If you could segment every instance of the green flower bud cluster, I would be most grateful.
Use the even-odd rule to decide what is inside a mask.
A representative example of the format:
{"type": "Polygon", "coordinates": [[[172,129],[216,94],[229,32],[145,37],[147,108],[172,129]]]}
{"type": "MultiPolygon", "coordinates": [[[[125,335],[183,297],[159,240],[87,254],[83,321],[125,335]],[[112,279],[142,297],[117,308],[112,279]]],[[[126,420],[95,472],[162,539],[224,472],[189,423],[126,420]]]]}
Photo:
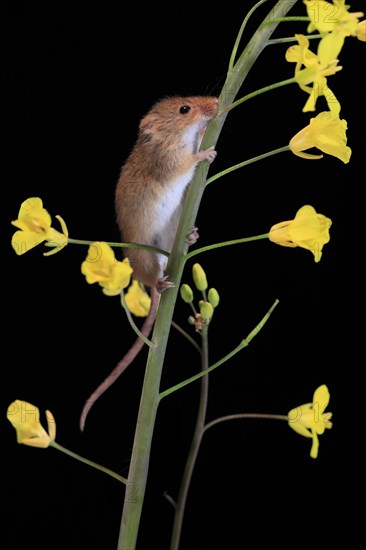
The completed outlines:
{"type": "Polygon", "coordinates": [[[194,298],[194,292],[190,286],[185,283],[181,285],[180,292],[182,299],[191,306],[194,313],[194,316],[189,317],[189,322],[195,325],[197,330],[201,330],[202,326],[209,323],[213,316],[214,310],[219,303],[220,299],[218,291],[214,288],[208,288],[208,284],[206,274],[204,270],[200,264],[195,263],[192,268],[192,276],[196,289],[202,293],[203,298],[198,302],[199,310],[198,312],[193,304],[194,298]]]}

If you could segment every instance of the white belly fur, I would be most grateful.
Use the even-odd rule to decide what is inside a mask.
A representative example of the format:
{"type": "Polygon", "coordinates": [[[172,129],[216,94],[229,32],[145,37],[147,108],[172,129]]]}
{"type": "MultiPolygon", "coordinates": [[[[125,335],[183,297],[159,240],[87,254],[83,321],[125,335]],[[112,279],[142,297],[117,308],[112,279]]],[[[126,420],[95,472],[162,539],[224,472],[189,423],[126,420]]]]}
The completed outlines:
{"type": "Polygon", "coordinates": [[[192,169],[169,184],[160,202],[156,204],[156,217],[155,215],[156,225],[155,229],[157,233],[161,233],[174,212],[180,204],[185,190],[193,176],[194,168],[192,169]]]}

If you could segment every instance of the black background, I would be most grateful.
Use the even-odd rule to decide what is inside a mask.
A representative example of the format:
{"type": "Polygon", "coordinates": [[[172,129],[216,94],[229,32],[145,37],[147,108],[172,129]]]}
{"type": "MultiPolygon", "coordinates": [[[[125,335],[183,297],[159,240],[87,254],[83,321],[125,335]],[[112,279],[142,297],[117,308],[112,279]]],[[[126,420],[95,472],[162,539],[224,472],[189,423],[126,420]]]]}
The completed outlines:
{"type": "MultiPolygon", "coordinates": [[[[135,141],[139,121],[154,101],[166,95],[219,94],[224,81],[231,48],[249,3],[163,5],[107,2],[90,5],[54,3],[37,11],[4,3],[5,149],[1,227],[3,346],[1,405],[3,549],[60,548],[91,550],[115,550],[117,543],[124,491],[120,483],[52,449],[40,450],[16,444],[15,431],[6,419],[6,407],[17,398],[37,405],[42,412],[49,408],[56,418],[58,443],[127,476],[146,355],[145,351],[92,409],[83,435],[77,427],[84,400],[107,375],[135,339],[117,299],[104,296],[97,285],[88,285],[79,269],[88,249],[73,244],[57,255],[44,258],[42,245],[18,258],[9,245],[20,205],[27,197],[40,196],[57,229],[56,213],[65,218],[72,238],[119,241],[114,209],[114,189],[121,167],[135,141]]],[[[345,251],[346,219],[363,167],[365,145],[362,109],[364,104],[365,44],[349,37],[339,57],[343,70],[327,82],[342,104],[341,116],[348,121],[348,143],[353,152],[349,165],[331,156],[309,162],[286,152],[237,171],[207,187],[197,219],[201,245],[264,233],[277,222],[293,218],[299,207],[308,203],[333,220],[330,243],[324,247],[322,261],[316,265],[309,251],[279,247],[265,240],[208,253],[198,258],[208,274],[209,285],[217,288],[222,299],[210,329],[210,363],[232,350],[255,326],[277,297],[281,301],[267,325],[247,348],[210,376],[208,419],[239,412],[268,412],[286,415],[291,408],[311,400],[315,388],[326,383],[330,391],[334,426],[321,437],[318,460],[309,458],[311,441],[297,435],[283,422],[246,420],[224,423],[208,432],[203,441],[190,490],[180,549],[233,548],[279,546],[314,543],[314,526],[318,526],[318,547],[353,529],[343,516],[353,503],[339,496],[340,487],[349,486],[341,414],[345,391],[338,364],[345,352],[343,307],[346,288],[340,274],[345,251]]],[[[168,549],[174,511],[163,492],[175,499],[194,425],[199,388],[198,382],[165,399],[159,408],[152,447],[149,479],[137,548],[168,549]]],[[[283,145],[315,115],[301,112],[307,96],[295,85],[264,94],[234,110],[228,117],[217,145],[218,155],[209,174],[283,145]]],[[[286,44],[266,48],[249,75],[239,96],[293,75],[294,65],[285,62],[286,44]]],[[[196,352],[172,329],[161,385],[165,388],[199,371],[196,352]]],[[[306,23],[284,24],[273,36],[289,36],[294,32],[306,33],[306,23]]],[[[174,319],[188,330],[189,307],[178,300],[174,319]]],[[[248,25],[247,38],[270,9],[264,6],[248,25]]],[[[183,281],[191,284],[191,264],[186,269],[183,281]]],[[[300,2],[290,14],[305,14],[300,2]]],[[[352,12],[362,8],[361,0],[352,2],[352,12]]],[[[321,97],[318,112],[327,108],[321,97]]],[[[353,363],[345,361],[343,375],[353,363]]]]}

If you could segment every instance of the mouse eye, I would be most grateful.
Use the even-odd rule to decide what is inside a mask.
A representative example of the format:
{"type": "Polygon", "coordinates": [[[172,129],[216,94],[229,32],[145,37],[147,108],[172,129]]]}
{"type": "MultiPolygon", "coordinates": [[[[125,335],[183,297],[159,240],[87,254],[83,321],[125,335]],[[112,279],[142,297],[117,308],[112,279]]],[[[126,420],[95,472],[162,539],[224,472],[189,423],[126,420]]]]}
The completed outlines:
{"type": "Polygon", "coordinates": [[[180,107],[179,111],[181,115],[182,114],[186,114],[190,111],[191,107],[187,105],[183,105],[185,106],[180,107]]]}

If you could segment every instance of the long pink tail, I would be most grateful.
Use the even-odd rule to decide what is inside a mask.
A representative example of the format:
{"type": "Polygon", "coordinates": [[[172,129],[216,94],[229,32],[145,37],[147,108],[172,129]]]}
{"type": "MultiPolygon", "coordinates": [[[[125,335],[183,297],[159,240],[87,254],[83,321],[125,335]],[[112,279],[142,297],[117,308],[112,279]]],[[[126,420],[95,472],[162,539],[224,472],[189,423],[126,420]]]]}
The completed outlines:
{"type": "MultiPolygon", "coordinates": [[[[123,358],[119,362],[107,377],[96,389],[87,400],[84,405],[80,418],[79,426],[81,431],[83,431],[88,413],[94,404],[99,398],[116,380],[126,369],[132,362],[138,354],[144,345],[142,338],[138,338],[123,358]]],[[[151,304],[149,313],[145,320],[141,329],[141,333],[148,339],[155,321],[160,295],[156,288],[152,286],[151,291],[151,304]]]]}

